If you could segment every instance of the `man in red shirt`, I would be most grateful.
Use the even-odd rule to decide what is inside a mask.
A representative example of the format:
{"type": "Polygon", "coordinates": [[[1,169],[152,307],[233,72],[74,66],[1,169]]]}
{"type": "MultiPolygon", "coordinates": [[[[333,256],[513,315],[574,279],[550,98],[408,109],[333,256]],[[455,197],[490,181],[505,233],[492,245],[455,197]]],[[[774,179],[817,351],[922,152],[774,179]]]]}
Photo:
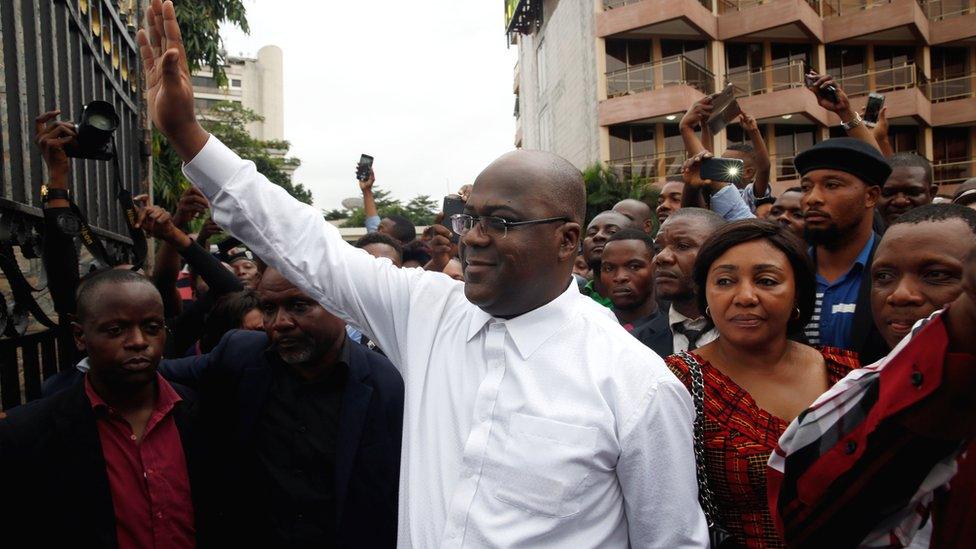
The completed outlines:
{"type": "Polygon", "coordinates": [[[189,404],[156,371],[166,339],[163,305],[159,294],[150,281],[131,271],[110,269],[83,283],[78,292],[77,321],[73,326],[76,345],[88,355],[89,372],[75,386],[50,397],[8,411],[8,417],[0,421],[0,482],[4,495],[0,503],[5,535],[37,547],[71,546],[135,548],[186,548],[195,546],[196,530],[190,484],[190,460],[184,450],[184,438],[189,439],[189,404]]]}

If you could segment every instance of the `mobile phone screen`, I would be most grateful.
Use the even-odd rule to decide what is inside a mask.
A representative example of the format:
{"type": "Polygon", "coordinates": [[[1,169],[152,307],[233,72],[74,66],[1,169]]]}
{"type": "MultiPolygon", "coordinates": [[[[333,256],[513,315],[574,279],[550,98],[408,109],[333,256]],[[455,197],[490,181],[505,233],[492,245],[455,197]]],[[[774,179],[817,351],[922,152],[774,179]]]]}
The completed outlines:
{"type": "Polygon", "coordinates": [[[373,157],[366,154],[362,154],[359,163],[357,167],[357,179],[360,181],[365,181],[369,176],[370,171],[373,164],[373,157]]]}
{"type": "Polygon", "coordinates": [[[868,98],[864,116],[864,120],[866,124],[872,127],[877,124],[881,108],[883,107],[885,100],[885,96],[880,94],[871,93],[868,98]]]}

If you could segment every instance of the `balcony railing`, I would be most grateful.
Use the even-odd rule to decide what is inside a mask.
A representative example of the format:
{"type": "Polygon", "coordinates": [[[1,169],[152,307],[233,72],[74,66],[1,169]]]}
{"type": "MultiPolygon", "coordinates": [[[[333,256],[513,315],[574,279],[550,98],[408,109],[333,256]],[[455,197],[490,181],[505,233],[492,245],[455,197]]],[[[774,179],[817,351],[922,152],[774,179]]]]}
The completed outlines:
{"type": "Polygon", "coordinates": [[[933,165],[934,175],[935,181],[937,185],[950,185],[962,183],[976,174],[976,160],[970,159],[960,159],[946,162],[937,163],[933,165]]]}
{"type": "Polygon", "coordinates": [[[802,61],[792,61],[791,63],[767,67],[755,72],[744,71],[728,73],[726,81],[734,86],[736,97],[741,97],[795,88],[804,86],[804,65],[802,61]]]}
{"type": "MultiPolygon", "coordinates": [[[[718,0],[718,8],[720,14],[735,12],[740,11],[759,6],[766,3],[769,3],[773,0],[718,0]]],[[[806,0],[807,4],[820,15],[820,0],[806,0]]]]}
{"type": "Polygon", "coordinates": [[[934,21],[938,21],[955,17],[976,13],[976,6],[971,5],[969,0],[928,0],[924,2],[924,8],[929,19],[934,21]]]}
{"type": "Polygon", "coordinates": [[[862,96],[872,92],[882,93],[911,88],[919,88],[925,96],[929,98],[929,89],[928,82],[918,66],[912,63],[901,66],[878,70],[858,75],[853,75],[837,78],[837,81],[846,94],[850,97],[862,96]]]}
{"type": "Polygon", "coordinates": [[[970,75],[966,76],[939,80],[929,82],[927,86],[929,90],[928,95],[932,102],[943,102],[973,97],[976,93],[974,93],[974,82],[976,82],[976,75],[970,75]]]}
{"type": "MultiPolygon", "coordinates": [[[[609,10],[620,7],[630,4],[639,2],[644,0],[603,0],[604,10],[609,10]]],[[[712,9],[711,0],[698,0],[701,5],[706,8],[710,10],[712,9]]]]}
{"type": "Polygon", "coordinates": [[[704,94],[714,93],[714,75],[705,68],[692,61],[684,56],[674,56],[655,62],[632,66],[607,73],[607,95],[611,98],[638,93],[675,85],[686,85],[696,88],[704,94]]]}
{"type": "Polygon", "coordinates": [[[620,178],[627,179],[634,177],[653,179],[659,179],[671,175],[681,174],[681,167],[688,155],[683,151],[675,151],[657,154],[641,156],[612,160],[608,163],[610,167],[620,178]]]}
{"type": "Polygon", "coordinates": [[[777,180],[787,180],[799,178],[799,175],[795,167],[794,162],[795,155],[783,156],[785,155],[773,155],[772,163],[775,169],[776,177],[777,180]]]}
{"type": "Polygon", "coordinates": [[[891,3],[891,0],[821,0],[822,9],[822,16],[827,17],[849,15],[883,5],[891,3]]]}

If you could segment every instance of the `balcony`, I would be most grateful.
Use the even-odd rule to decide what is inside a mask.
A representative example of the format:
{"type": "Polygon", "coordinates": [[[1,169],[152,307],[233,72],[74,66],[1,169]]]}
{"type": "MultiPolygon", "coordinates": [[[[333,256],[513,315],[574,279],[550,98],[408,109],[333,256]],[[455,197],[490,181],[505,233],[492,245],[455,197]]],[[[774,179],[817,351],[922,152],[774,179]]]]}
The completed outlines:
{"type": "Polygon", "coordinates": [[[720,40],[747,37],[755,39],[786,40],[810,40],[823,41],[823,22],[820,16],[819,4],[817,0],[718,0],[719,15],[718,26],[720,40]]]}
{"type": "Polygon", "coordinates": [[[932,115],[932,124],[938,126],[969,124],[976,122],[976,75],[972,75],[929,82],[927,85],[932,103],[931,109],[932,115]]]}
{"type": "Polygon", "coordinates": [[[607,164],[620,179],[627,180],[634,178],[657,180],[662,179],[667,176],[680,174],[682,165],[687,156],[685,151],[671,151],[657,154],[611,160],[607,164]]]}
{"type": "Polygon", "coordinates": [[[711,10],[711,0],[604,0],[604,11],[596,16],[596,36],[602,38],[617,35],[625,35],[634,38],[649,37],[664,34],[675,38],[698,39],[717,39],[717,21],[711,10]]]}
{"type": "Polygon", "coordinates": [[[799,175],[794,164],[795,155],[780,155],[776,154],[771,159],[771,163],[775,171],[775,180],[779,182],[784,181],[793,181],[799,179],[799,175]]]}
{"type": "Polygon", "coordinates": [[[733,84],[736,97],[742,97],[804,87],[804,64],[800,61],[794,61],[787,64],[768,67],[761,70],[752,72],[730,72],[727,76],[727,82],[733,84]]]}
{"type": "Polygon", "coordinates": [[[660,61],[633,66],[607,73],[607,95],[611,98],[643,92],[666,86],[679,85],[690,85],[704,94],[714,93],[714,74],[684,56],[674,56],[660,61]]]}
{"type": "Polygon", "coordinates": [[[976,7],[968,0],[929,0],[924,2],[925,11],[930,21],[930,43],[934,45],[950,43],[966,43],[971,44],[976,43],[976,7]]]}
{"type": "MultiPolygon", "coordinates": [[[[906,117],[932,125],[932,108],[929,83],[919,67],[912,63],[899,66],[856,75],[845,76],[837,79],[838,83],[847,94],[854,110],[863,111],[869,93],[876,92],[884,94],[886,98],[887,118],[891,120],[906,117]]],[[[829,125],[835,126],[840,124],[840,120],[831,113],[829,117],[829,125]]]]}
{"type": "Polygon", "coordinates": [[[921,40],[928,42],[930,33],[929,19],[917,0],[822,0],[824,43],[848,41],[863,43],[880,40],[916,41],[921,40]]]}
{"type": "Polygon", "coordinates": [[[942,162],[933,165],[935,183],[939,186],[939,192],[944,193],[951,194],[959,184],[976,175],[976,160],[968,159],[961,159],[956,161],[942,162]]]}

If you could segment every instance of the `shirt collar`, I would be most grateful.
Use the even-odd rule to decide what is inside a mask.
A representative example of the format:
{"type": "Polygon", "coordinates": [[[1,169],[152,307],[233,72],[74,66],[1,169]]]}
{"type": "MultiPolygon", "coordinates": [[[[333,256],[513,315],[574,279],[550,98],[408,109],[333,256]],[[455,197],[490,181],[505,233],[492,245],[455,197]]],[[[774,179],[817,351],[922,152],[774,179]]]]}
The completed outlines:
{"type": "Polygon", "coordinates": [[[495,322],[504,324],[523,359],[527,360],[542,344],[560,330],[573,315],[581,295],[577,286],[573,281],[559,297],[541,307],[514,318],[506,320],[494,317],[479,308],[475,309],[470,318],[467,341],[471,341],[488,323],[495,322]]]}
{"type": "Polygon", "coordinates": [[[670,326],[673,326],[677,324],[682,324],[688,322],[700,322],[705,320],[704,316],[696,319],[692,319],[688,317],[677,311],[673,304],[671,304],[668,316],[670,326]]]}
{"type": "Polygon", "coordinates": [[[874,245],[876,237],[875,233],[872,232],[870,237],[861,251],[855,260],[855,264],[859,264],[862,268],[866,266],[868,262],[870,257],[871,251],[874,245]]]}
{"type": "MultiPolygon", "coordinates": [[[[157,372],[156,377],[158,391],[154,413],[165,415],[182,399],[179,395],[165,379],[157,372]]],[[[85,374],[84,383],[84,389],[94,411],[105,410],[109,410],[110,406],[101,398],[93,388],[90,382],[89,376],[85,374]]]]}

